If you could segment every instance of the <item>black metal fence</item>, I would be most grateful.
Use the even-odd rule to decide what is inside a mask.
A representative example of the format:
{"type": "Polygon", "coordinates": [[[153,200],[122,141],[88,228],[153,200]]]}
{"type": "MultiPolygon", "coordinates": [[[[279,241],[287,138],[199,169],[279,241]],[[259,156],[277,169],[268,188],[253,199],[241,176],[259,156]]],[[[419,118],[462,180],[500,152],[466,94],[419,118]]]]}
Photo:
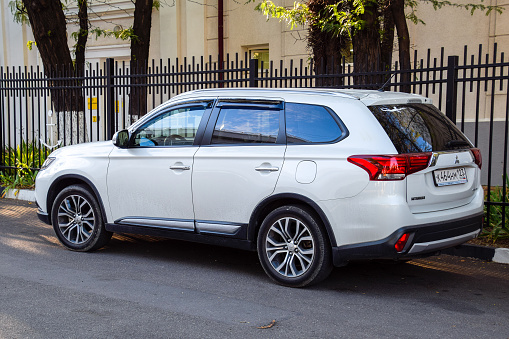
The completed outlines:
{"type": "Polygon", "coordinates": [[[438,57],[432,57],[429,49],[423,58],[414,51],[412,70],[400,70],[397,63],[389,69],[378,67],[368,72],[356,72],[353,66],[344,60],[329,60],[327,64],[336,66],[325,69],[315,69],[314,64],[302,59],[259,64],[257,60],[248,60],[247,55],[230,57],[221,65],[209,58],[199,58],[152,61],[147,69],[138,69],[126,63],[107,59],[104,64],[89,64],[82,76],[67,76],[73,72],[62,69],[48,70],[48,77],[40,68],[0,67],[0,150],[15,149],[21,145],[31,145],[10,156],[4,150],[0,157],[0,170],[19,167],[33,159],[41,159],[31,163],[28,167],[39,168],[43,157],[36,157],[35,152],[44,153],[56,147],[84,142],[110,139],[113,133],[128,126],[149,110],[176,95],[191,90],[222,87],[319,87],[380,89],[385,83],[384,90],[397,91],[403,89],[432,98],[436,106],[460,127],[483,153],[482,181],[487,193],[500,186],[502,201],[494,202],[488,193],[486,200],[487,206],[501,206],[505,209],[509,208],[507,198],[507,175],[509,100],[509,64],[503,52],[499,54],[496,43],[488,54],[480,45],[472,54],[466,46],[462,56],[445,56],[445,48],[441,49],[438,57]]]}

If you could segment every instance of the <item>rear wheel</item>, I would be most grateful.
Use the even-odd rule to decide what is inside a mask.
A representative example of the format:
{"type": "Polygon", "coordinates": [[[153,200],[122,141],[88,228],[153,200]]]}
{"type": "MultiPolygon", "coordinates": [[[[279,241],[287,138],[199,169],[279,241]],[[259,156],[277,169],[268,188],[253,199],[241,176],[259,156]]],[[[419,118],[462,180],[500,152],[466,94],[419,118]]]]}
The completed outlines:
{"type": "Polygon", "coordinates": [[[81,185],[71,185],[62,190],[57,196],[53,204],[52,211],[52,224],[55,232],[61,243],[69,249],[76,251],[92,251],[104,246],[110,239],[113,234],[105,229],[101,211],[96,198],[87,188],[81,185]]]}
{"type": "Polygon", "coordinates": [[[257,245],[260,262],[266,273],[274,280],[280,284],[293,287],[301,287],[314,284],[326,278],[332,269],[332,265],[330,245],[323,231],[311,213],[304,209],[296,206],[283,206],[272,211],[264,220],[259,231],[257,245]]]}

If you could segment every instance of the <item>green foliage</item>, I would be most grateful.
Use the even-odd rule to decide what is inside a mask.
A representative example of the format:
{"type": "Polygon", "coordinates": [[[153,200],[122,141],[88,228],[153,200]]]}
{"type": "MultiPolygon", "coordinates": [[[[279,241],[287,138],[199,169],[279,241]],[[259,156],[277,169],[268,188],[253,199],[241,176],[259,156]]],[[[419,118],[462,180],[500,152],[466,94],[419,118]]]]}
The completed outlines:
{"type": "Polygon", "coordinates": [[[324,9],[317,13],[313,12],[308,6],[308,4],[296,1],[291,9],[282,6],[278,6],[271,0],[262,0],[255,8],[268,18],[276,18],[287,23],[292,29],[300,25],[308,24],[315,25],[323,31],[331,33],[335,36],[348,36],[351,38],[354,33],[364,28],[365,22],[361,19],[361,15],[365,13],[366,7],[373,3],[377,0],[341,0],[333,4],[325,6],[324,9]]]}
{"type": "Polygon", "coordinates": [[[405,7],[409,10],[406,16],[408,20],[415,24],[421,23],[422,24],[426,23],[418,17],[416,12],[417,8],[420,3],[429,4],[433,6],[434,10],[438,10],[444,7],[451,7],[463,9],[469,11],[472,16],[476,11],[480,11],[484,12],[487,17],[492,11],[496,11],[497,13],[501,14],[505,8],[499,6],[485,5],[483,0],[478,4],[470,3],[464,4],[460,3],[456,3],[446,0],[424,0],[420,1],[414,0],[405,0],[405,7]]]}
{"type": "MultiPolygon", "coordinates": [[[[113,37],[117,39],[126,40],[137,42],[139,39],[134,33],[133,28],[129,27],[125,29],[115,30],[103,29],[98,27],[94,27],[87,30],[80,29],[77,31],[71,33],[71,36],[76,42],[80,36],[89,35],[93,35],[96,39],[100,37],[113,37]]],[[[30,24],[27,12],[22,0],[11,0],[9,3],[9,7],[14,17],[14,21],[18,23],[30,25],[30,24]]],[[[68,9],[67,4],[73,1],[63,0],[61,3],[62,8],[65,12],[68,9]]],[[[156,0],[153,3],[153,8],[160,10],[161,2],[156,0]]],[[[28,41],[27,47],[30,51],[36,43],[33,41],[28,41]]],[[[49,31],[45,34],[51,36],[53,32],[49,31]]],[[[77,49],[78,47],[75,43],[74,48],[77,49]]],[[[78,0],[79,4],[84,0],[78,0]]],[[[107,0],[104,4],[108,4],[107,0]]]]}
{"type": "Polygon", "coordinates": [[[306,3],[294,2],[293,8],[288,9],[284,7],[275,5],[273,1],[269,0],[262,0],[255,8],[267,17],[268,21],[270,17],[279,19],[281,21],[286,21],[290,25],[291,29],[295,28],[296,26],[303,25],[308,21],[312,13],[306,3]]]}
{"type": "MultiPolygon", "coordinates": [[[[509,238],[509,207],[492,205],[488,207],[485,205],[485,217],[487,221],[488,214],[489,212],[489,225],[486,226],[481,236],[486,237],[494,242],[498,239],[509,238]],[[502,218],[505,214],[505,223],[502,225],[502,218]]],[[[506,188],[505,197],[504,194],[503,187],[496,187],[489,192],[490,196],[490,201],[500,203],[509,201],[509,177],[506,177],[506,188]]]]}
{"type": "Polygon", "coordinates": [[[27,188],[31,189],[35,187],[35,179],[38,172],[35,168],[39,168],[51,151],[44,147],[38,148],[36,143],[27,143],[23,141],[21,145],[17,145],[15,148],[7,147],[2,151],[1,158],[4,166],[16,167],[16,169],[7,169],[0,171],[0,183],[5,189],[2,195],[3,197],[9,189],[13,189],[17,190],[27,188]]]}
{"type": "MultiPolygon", "coordinates": [[[[96,27],[89,31],[91,35],[95,36],[96,40],[97,39],[101,37],[115,37],[116,39],[127,40],[132,40],[137,41],[138,39],[139,38],[135,35],[132,27],[129,27],[125,29],[121,29],[116,31],[114,30],[102,29],[98,27],[96,27]]],[[[71,33],[73,34],[77,33],[76,31],[75,33],[71,33]]]]}
{"type": "Polygon", "coordinates": [[[422,2],[432,4],[434,9],[437,10],[447,6],[451,7],[460,8],[470,11],[470,14],[473,15],[475,11],[479,10],[487,13],[484,14],[489,15],[493,10],[500,14],[503,12],[504,8],[500,6],[485,5],[482,0],[480,4],[468,3],[466,4],[456,3],[446,0],[425,0],[422,2]]]}
{"type": "MultiPolygon", "coordinates": [[[[333,4],[325,6],[324,10],[317,13],[310,10],[307,3],[295,1],[293,7],[289,8],[281,6],[277,6],[272,0],[263,0],[254,8],[268,18],[275,18],[286,22],[292,29],[299,25],[310,24],[318,26],[323,31],[330,32],[337,36],[352,36],[357,31],[363,29],[365,23],[360,18],[370,4],[377,3],[382,6],[386,5],[383,0],[340,0],[333,4]]],[[[461,8],[469,11],[472,15],[476,10],[483,11],[488,15],[493,11],[501,14],[504,8],[500,6],[485,5],[482,0],[480,4],[468,3],[467,4],[455,3],[448,0],[405,0],[405,7],[407,7],[407,13],[406,18],[415,24],[421,23],[426,24],[417,15],[417,8],[420,3],[430,3],[436,11],[444,7],[450,7],[461,8]]]]}
{"type": "Polygon", "coordinates": [[[414,24],[420,24],[418,23],[425,25],[425,22],[417,16],[417,9],[419,2],[416,0],[405,0],[405,7],[410,11],[407,11],[406,18],[414,24]]]}
{"type": "Polygon", "coordinates": [[[327,5],[324,10],[320,12],[318,17],[315,21],[315,24],[323,31],[331,33],[335,36],[348,36],[351,38],[358,31],[364,29],[365,22],[361,19],[361,15],[364,14],[368,5],[377,1],[371,0],[354,0],[352,1],[342,1],[332,5],[327,5]]]}
{"type": "Polygon", "coordinates": [[[88,30],[84,30],[80,29],[79,30],[71,33],[71,37],[75,40],[77,41],[80,36],[84,36],[88,35],[89,31],[88,30]]]}
{"type": "Polygon", "coordinates": [[[14,21],[18,23],[30,25],[28,15],[23,3],[21,0],[12,0],[14,1],[9,1],[9,7],[14,17],[14,21]]]}

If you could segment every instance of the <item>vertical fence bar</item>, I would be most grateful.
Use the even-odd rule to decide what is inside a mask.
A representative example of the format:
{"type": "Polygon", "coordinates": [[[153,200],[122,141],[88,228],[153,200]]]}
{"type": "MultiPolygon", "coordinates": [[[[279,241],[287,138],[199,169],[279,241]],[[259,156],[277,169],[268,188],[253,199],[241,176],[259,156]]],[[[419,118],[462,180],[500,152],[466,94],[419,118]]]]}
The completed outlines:
{"type": "Polygon", "coordinates": [[[488,192],[487,197],[487,206],[489,213],[486,214],[486,224],[490,226],[490,221],[491,211],[493,207],[491,203],[492,178],[493,156],[494,123],[495,105],[496,74],[497,50],[497,45],[495,42],[494,46],[493,59],[493,65],[489,67],[489,60],[487,60],[486,65],[486,77],[485,88],[487,88],[489,80],[488,75],[488,71],[490,67],[492,70],[491,91],[490,106],[489,136],[488,144],[489,142],[488,151],[488,177],[487,188],[488,192]]]}
{"type": "Polygon", "coordinates": [[[5,81],[4,80],[4,75],[3,66],[0,66],[0,148],[1,146],[0,153],[0,167],[6,165],[5,162],[5,156],[4,149],[5,151],[4,129],[4,116],[5,112],[4,107],[4,93],[3,89],[5,81]]]}
{"type": "MultiPolygon", "coordinates": [[[[466,84],[467,72],[466,68],[463,69],[462,84],[461,105],[461,131],[464,132],[465,130],[465,110],[466,84]]],[[[464,46],[463,65],[464,66],[468,65],[467,64],[468,55],[467,50],[467,46],[464,46]]]]}
{"type": "Polygon", "coordinates": [[[457,82],[459,57],[457,56],[448,56],[447,75],[446,101],[446,115],[452,122],[456,123],[457,96],[457,82]]]}
{"type": "Polygon", "coordinates": [[[442,92],[443,84],[443,80],[444,54],[444,49],[443,46],[441,49],[440,60],[439,81],[440,79],[439,86],[438,85],[439,89],[438,91],[439,95],[438,109],[442,111],[443,91],[442,92]]]}
{"type": "Polygon", "coordinates": [[[258,60],[254,59],[250,59],[249,62],[249,87],[258,87],[257,79],[258,71],[258,60]]]}
{"type": "Polygon", "coordinates": [[[105,78],[106,76],[106,115],[107,129],[106,140],[110,140],[115,132],[115,111],[114,88],[114,77],[113,79],[114,71],[114,59],[110,58],[107,58],[106,61],[105,78]]]}
{"type": "MultiPolygon", "coordinates": [[[[12,89],[14,82],[13,81],[12,82],[13,78],[12,72],[10,75],[9,72],[9,67],[7,67],[6,70],[6,79],[12,81],[7,81],[7,85],[8,83],[10,88],[6,92],[7,108],[7,112],[11,112],[11,98],[13,90],[12,89]]],[[[11,114],[7,114],[7,126],[6,131],[7,137],[7,141],[4,146],[10,147],[11,145],[11,114]]],[[[7,156],[7,161],[6,165],[9,166],[11,165],[11,158],[7,156]]],[[[12,114],[14,122],[14,126],[15,124],[15,114],[12,114]]]]}
{"type": "MultiPolygon", "coordinates": [[[[503,206],[501,206],[502,216],[502,226],[506,225],[507,222],[506,217],[506,209],[509,208],[508,203],[506,199],[507,195],[507,159],[509,135],[509,81],[507,85],[508,90],[506,93],[506,106],[504,140],[504,151],[502,173],[502,202],[503,206]]],[[[501,73],[502,77],[503,78],[503,73],[501,73]]],[[[500,81],[503,82],[504,78],[500,81]]],[[[509,76],[506,78],[509,79],[509,76]]]]}
{"type": "Polygon", "coordinates": [[[431,52],[429,48],[427,51],[427,57],[426,66],[427,70],[426,75],[426,91],[425,96],[428,97],[429,97],[429,87],[430,75],[429,68],[430,70],[430,65],[431,55],[430,54],[431,52]]]}
{"type": "Polygon", "coordinates": [[[478,145],[479,137],[479,127],[480,108],[480,104],[481,76],[481,69],[480,65],[482,64],[482,46],[480,43],[478,53],[478,60],[477,77],[478,79],[476,85],[476,101],[475,120],[476,124],[475,125],[475,139],[474,137],[476,147],[478,145]]]}

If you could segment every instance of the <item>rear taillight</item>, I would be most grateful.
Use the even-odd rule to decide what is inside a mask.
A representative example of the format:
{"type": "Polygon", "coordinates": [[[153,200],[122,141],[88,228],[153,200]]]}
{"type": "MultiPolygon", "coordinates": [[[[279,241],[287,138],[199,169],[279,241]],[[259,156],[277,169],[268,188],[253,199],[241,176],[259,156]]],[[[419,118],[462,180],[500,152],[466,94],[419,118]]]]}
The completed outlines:
{"type": "Polygon", "coordinates": [[[405,247],[406,243],[407,243],[409,238],[409,234],[407,233],[406,233],[402,235],[395,244],[395,246],[394,246],[397,252],[402,252],[405,247]]]}
{"type": "Polygon", "coordinates": [[[480,170],[482,166],[482,158],[481,154],[480,149],[476,148],[473,148],[469,150],[471,151],[474,158],[474,161],[478,166],[480,170]]]}
{"type": "Polygon", "coordinates": [[[416,153],[396,155],[355,155],[348,158],[348,161],[362,168],[367,171],[370,177],[370,180],[378,181],[387,180],[403,180],[406,176],[424,169],[427,168],[431,157],[432,152],[427,152],[425,153],[416,153]]]}

